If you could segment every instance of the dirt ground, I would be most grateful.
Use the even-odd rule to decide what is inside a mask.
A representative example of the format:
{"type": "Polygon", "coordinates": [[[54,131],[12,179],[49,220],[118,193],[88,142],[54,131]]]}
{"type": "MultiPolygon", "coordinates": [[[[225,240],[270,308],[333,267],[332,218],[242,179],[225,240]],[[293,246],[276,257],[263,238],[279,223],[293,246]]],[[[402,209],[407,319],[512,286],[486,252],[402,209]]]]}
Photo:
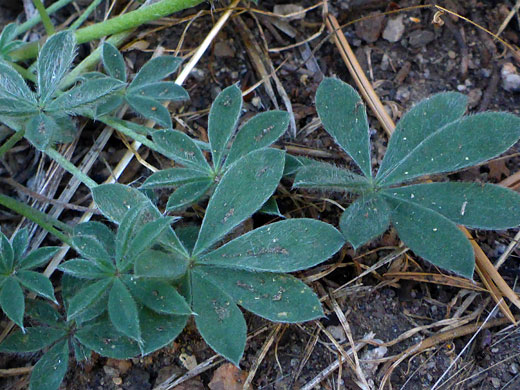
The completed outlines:
{"type": "MultiPolygon", "coordinates": [[[[468,323],[504,317],[486,292],[475,292],[452,286],[385,277],[385,272],[409,271],[441,272],[410,253],[391,261],[344,287],[354,278],[395,251],[400,243],[393,231],[354,252],[349,246],[325,264],[303,274],[322,298],[333,295],[352,332],[346,335],[330,298],[325,301],[326,319],[299,325],[281,326],[247,315],[250,336],[240,368],[245,372],[233,385],[219,383],[214,372],[224,363],[206,346],[191,323],[173,345],[146,357],[120,362],[95,355],[84,365],[71,364],[62,388],[69,390],[154,390],[173,375],[183,376],[199,363],[209,360],[203,372],[174,388],[179,389],[235,390],[251,370],[256,370],[251,389],[264,390],[304,389],[321,371],[339,360],[338,348],[350,349],[349,335],[356,344],[367,338],[373,345],[364,345],[357,356],[372,362],[362,363],[364,376],[370,388],[376,389],[391,363],[373,361],[397,355],[452,325],[455,330],[468,323]],[[376,345],[394,341],[388,348],[376,345]],[[264,347],[265,355],[257,366],[264,347]]],[[[470,23],[445,13],[442,25],[431,23],[437,11],[433,7],[405,10],[384,16],[384,12],[425,4],[421,1],[346,0],[328,2],[328,10],[343,24],[372,14],[372,18],[346,26],[343,30],[370,82],[394,120],[423,98],[440,91],[459,91],[469,96],[471,113],[486,110],[520,111],[520,76],[515,77],[520,63],[504,46],[470,23]]],[[[322,5],[287,20],[264,13],[243,12],[229,20],[184,84],[192,100],[172,107],[178,128],[202,139],[206,138],[207,109],[220,90],[235,82],[245,90],[267,75],[277,75],[245,97],[243,120],[260,111],[277,108],[293,111],[295,136],[288,133],[279,144],[294,153],[327,160],[339,165],[350,165],[319,124],[312,98],[323,76],[335,76],[354,85],[335,45],[322,28],[322,5]],[[255,60],[255,52],[260,56],[265,75],[255,60]]],[[[520,389],[520,334],[517,328],[505,325],[488,328],[438,343],[412,358],[406,357],[394,370],[389,381],[393,389],[465,389],[520,389]]],[[[219,16],[224,2],[214,2],[212,13],[203,13],[193,20],[183,41],[179,44],[185,25],[172,18],[139,29],[141,35],[123,52],[130,68],[139,69],[157,45],[184,56],[197,47],[219,16]],[[158,26],[160,31],[145,33],[158,26]]],[[[347,206],[350,200],[342,194],[311,191],[292,191],[289,179],[277,191],[281,211],[285,216],[319,218],[337,226],[340,209],[331,202],[347,206]]],[[[438,4],[496,33],[515,3],[511,0],[467,1],[445,0],[438,4]]],[[[498,183],[519,170],[518,144],[504,156],[489,163],[451,175],[450,179],[498,183]]],[[[10,177],[29,187],[39,168],[40,156],[22,143],[0,163],[0,177],[10,177]]],[[[473,235],[491,261],[496,261],[516,234],[516,230],[496,232],[472,231],[473,235]]],[[[126,149],[118,137],[113,136],[92,171],[94,180],[105,180],[126,149]]],[[[360,389],[358,376],[347,362],[316,385],[315,389],[360,389]]],[[[387,137],[374,116],[369,112],[372,134],[374,167],[378,165],[385,151],[387,137]]],[[[514,250],[499,271],[510,286],[516,286],[520,273],[519,250],[514,250]]],[[[102,129],[96,123],[85,128],[74,152],[76,162],[84,155],[102,129]]],[[[22,367],[36,363],[38,355],[24,356],[0,356],[0,368],[22,367]]],[[[516,13],[500,36],[513,44],[520,44],[520,17],[516,13]]],[[[141,181],[151,173],[137,162],[131,164],[119,182],[141,181]]],[[[25,389],[27,376],[0,379],[1,389],[25,389]]],[[[15,229],[19,219],[0,209],[3,230],[15,229]]],[[[12,20],[20,11],[0,7],[1,24],[12,20]]],[[[79,189],[72,202],[87,206],[90,200],[87,190],[79,189]]],[[[168,162],[142,149],[142,156],[160,167],[168,162]]],[[[175,15],[176,19],[209,9],[209,3],[175,15]]],[[[275,4],[290,2],[260,1],[257,9],[273,12],[275,4]]],[[[71,5],[54,16],[63,23],[75,10],[71,5]]],[[[81,213],[69,210],[60,219],[74,224],[81,213]]],[[[306,0],[290,3],[307,9],[317,3],[306,0]]],[[[78,55],[85,56],[92,48],[83,44],[78,55]]],[[[257,225],[271,220],[256,216],[251,222],[257,225]]],[[[198,218],[198,210],[185,213],[187,218],[198,218]]],[[[101,21],[105,7],[93,16],[101,21]]],[[[2,184],[0,191],[13,191],[2,184]]],[[[167,194],[159,194],[161,202],[167,194]]]]}

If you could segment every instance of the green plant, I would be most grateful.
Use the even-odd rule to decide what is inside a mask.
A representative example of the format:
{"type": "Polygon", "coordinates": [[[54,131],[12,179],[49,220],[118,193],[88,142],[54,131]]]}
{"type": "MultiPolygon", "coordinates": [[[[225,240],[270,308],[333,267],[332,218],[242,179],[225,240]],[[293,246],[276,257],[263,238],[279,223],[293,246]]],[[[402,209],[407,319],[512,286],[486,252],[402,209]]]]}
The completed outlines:
{"type": "Polygon", "coordinates": [[[59,248],[55,247],[44,247],[33,251],[26,255],[25,254],[29,244],[28,233],[27,229],[21,229],[13,236],[11,241],[0,231],[0,307],[9,318],[24,331],[23,319],[25,310],[25,299],[22,287],[40,296],[56,302],[54,294],[54,289],[49,279],[40,273],[33,270],[46,264],[56,253],[59,248]]]}
{"type": "Polygon", "coordinates": [[[325,129],[332,135],[336,143],[351,157],[361,170],[362,176],[328,164],[318,163],[304,167],[295,175],[294,187],[338,189],[360,195],[344,212],[340,221],[340,228],[346,239],[356,248],[383,233],[391,222],[405,244],[418,255],[440,267],[472,279],[474,268],[474,254],[470,243],[458,228],[457,224],[479,229],[504,229],[520,225],[520,195],[508,189],[491,184],[448,182],[408,184],[412,180],[428,175],[459,170],[488,160],[504,152],[520,138],[520,118],[508,113],[488,112],[463,117],[468,99],[460,93],[440,93],[419,103],[403,116],[390,139],[387,150],[376,177],[372,177],[368,121],[362,100],[353,88],[339,80],[330,78],[323,81],[316,94],[316,107],[325,129]]]}
{"type": "Polygon", "coordinates": [[[0,34],[0,58],[4,60],[11,60],[9,53],[24,44],[23,42],[15,39],[17,35],[17,23],[11,23],[6,25],[0,34]]]}
{"type": "MultiPolygon", "coordinates": [[[[249,232],[222,245],[218,245],[232,230],[264,205],[277,186],[284,170],[284,152],[274,149],[264,148],[250,152],[233,163],[220,179],[210,199],[201,227],[182,227],[175,230],[168,228],[157,239],[155,246],[132,258],[134,283],[146,279],[176,285],[195,315],[195,322],[202,336],[213,349],[238,365],[245,346],[246,324],[238,305],[262,317],[279,322],[299,322],[314,319],[323,315],[319,301],[310,288],[294,277],[284,273],[305,269],[326,260],[342,247],[344,240],[338,231],[326,223],[309,219],[298,219],[272,223],[249,232]]],[[[92,189],[95,202],[105,215],[120,225],[120,231],[127,222],[127,205],[145,203],[150,216],[161,219],[161,214],[140,191],[117,184],[106,184],[92,189]]],[[[119,338],[120,342],[128,339],[126,348],[107,348],[105,344],[82,342],[101,354],[114,353],[118,358],[128,357],[139,352],[137,343],[128,338],[119,338]]],[[[103,332],[108,327],[104,324],[96,327],[96,332],[103,332]]],[[[144,352],[150,352],[144,341],[144,352]]]]}
{"type": "MultiPolygon", "coordinates": [[[[151,175],[142,185],[141,189],[152,189],[164,187],[176,187],[176,191],[169,197],[166,210],[170,211],[182,208],[196,202],[208,192],[212,192],[227,170],[239,159],[249,153],[269,146],[282,136],[286,130],[289,122],[289,114],[282,111],[271,111],[258,114],[243,125],[234,138],[230,147],[228,147],[238,123],[242,107],[242,95],[238,86],[234,85],[223,90],[217,97],[210,110],[208,128],[209,143],[212,159],[211,163],[207,162],[202,150],[190,137],[179,131],[172,130],[156,131],[152,133],[153,140],[159,152],[184,166],[180,168],[165,169],[151,175]]],[[[277,207],[271,203],[270,211],[276,213],[277,207]]]]}

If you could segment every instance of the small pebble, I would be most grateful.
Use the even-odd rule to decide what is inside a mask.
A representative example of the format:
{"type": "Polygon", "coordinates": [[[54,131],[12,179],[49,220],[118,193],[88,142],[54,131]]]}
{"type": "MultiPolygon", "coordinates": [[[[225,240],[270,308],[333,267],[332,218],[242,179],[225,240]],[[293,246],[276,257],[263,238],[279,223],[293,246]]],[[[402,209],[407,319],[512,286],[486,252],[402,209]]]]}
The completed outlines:
{"type": "Polygon", "coordinates": [[[121,378],[119,377],[114,377],[112,380],[115,385],[121,385],[123,382],[121,378]]]}
{"type": "Polygon", "coordinates": [[[501,383],[499,379],[495,377],[491,377],[490,380],[493,387],[497,389],[500,388],[501,383]]]}
{"type": "Polygon", "coordinates": [[[389,19],[384,30],[382,35],[384,39],[390,42],[396,42],[400,40],[403,34],[405,27],[403,23],[403,14],[396,17],[389,19]]]}

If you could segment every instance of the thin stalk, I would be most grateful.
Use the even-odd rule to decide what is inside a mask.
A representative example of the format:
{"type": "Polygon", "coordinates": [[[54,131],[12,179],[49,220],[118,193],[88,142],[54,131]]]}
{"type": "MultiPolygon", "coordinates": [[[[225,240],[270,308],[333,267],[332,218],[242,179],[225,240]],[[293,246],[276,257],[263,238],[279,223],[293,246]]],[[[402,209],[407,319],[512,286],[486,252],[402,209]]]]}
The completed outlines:
{"type": "MultiPolygon", "coordinates": [[[[38,14],[33,17],[19,26],[16,31],[16,35],[18,36],[24,33],[32,28],[40,22],[42,17],[38,14]]],[[[50,15],[72,2],[73,0],[58,0],[47,8],[46,11],[47,14],[50,15]]]]}
{"type": "Polygon", "coordinates": [[[54,35],[55,31],[55,30],[51,20],[41,0],[32,0],[32,1],[40,16],[43,24],[48,36],[54,35]]]}
{"type": "Polygon", "coordinates": [[[37,224],[44,229],[55,236],[63,242],[70,246],[72,243],[68,236],[56,228],[56,227],[69,233],[73,230],[67,225],[55,219],[40,211],[29,206],[24,203],[5,195],[0,194],[0,205],[12,210],[37,224]]]}
{"type": "Polygon", "coordinates": [[[98,184],[79,169],[68,160],[61,154],[56,150],[50,147],[45,150],[45,154],[74,176],[90,189],[92,189],[98,185],[98,184]]]}
{"type": "Polygon", "coordinates": [[[90,15],[103,0],[94,0],[83,12],[79,18],[70,26],[69,30],[73,31],[79,28],[90,15]]]}
{"type": "MultiPolygon", "coordinates": [[[[136,10],[84,28],[80,29],[75,32],[76,39],[78,44],[84,43],[110,35],[117,34],[137,27],[148,22],[164,17],[187,8],[195,6],[203,2],[203,0],[163,0],[156,3],[142,7],[136,10]]],[[[10,55],[13,61],[20,61],[36,57],[38,50],[39,42],[31,42],[24,46],[11,52],[10,55]]]]}
{"type": "Polygon", "coordinates": [[[21,76],[30,81],[35,82],[36,82],[36,75],[29,70],[17,64],[12,62],[8,62],[21,76]]]}
{"type": "Polygon", "coordinates": [[[25,131],[26,130],[21,130],[17,131],[13,134],[10,137],[5,143],[0,146],[0,158],[2,158],[4,154],[8,151],[20,140],[24,137],[25,131]]]}
{"type": "Polygon", "coordinates": [[[102,117],[97,119],[98,120],[111,127],[137,141],[146,146],[150,149],[155,151],[161,153],[159,149],[156,147],[155,143],[146,137],[136,132],[130,128],[125,126],[119,122],[110,117],[102,117]]]}

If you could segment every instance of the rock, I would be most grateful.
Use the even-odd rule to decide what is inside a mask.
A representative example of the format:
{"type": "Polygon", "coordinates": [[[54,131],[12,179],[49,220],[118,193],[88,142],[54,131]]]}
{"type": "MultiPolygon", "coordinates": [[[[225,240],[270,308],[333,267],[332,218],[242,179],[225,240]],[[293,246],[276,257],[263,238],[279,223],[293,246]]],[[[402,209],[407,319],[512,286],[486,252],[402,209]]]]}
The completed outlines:
{"type": "Polygon", "coordinates": [[[148,390],[152,388],[150,381],[150,374],[142,369],[135,368],[130,371],[128,375],[125,379],[124,390],[148,390]]]}
{"type": "Polygon", "coordinates": [[[109,358],[106,362],[106,366],[109,366],[114,368],[117,369],[119,374],[125,374],[132,366],[132,362],[128,360],[120,360],[109,358]]]}
{"type": "Polygon", "coordinates": [[[206,390],[206,389],[202,383],[198,378],[193,378],[173,388],[173,390],[206,390]]]}
{"type": "MultiPolygon", "coordinates": [[[[243,385],[247,377],[247,372],[241,370],[232,364],[230,363],[225,363],[218,368],[214,373],[212,379],[208,385],[211,390],[243,390],[243,385]]],[[[245,390],[252,390],[251,386],[248,386],[245,390]]]]}
{"type": "Polygon", "coordinates": [[[493,387],[497,389],[500,388],[501,382],[498,378],[494,377],[491,377],[490,380],[493,387]]]}
{"type": "Polygon", "coordinates": [[[356,35],[368,43],[372,43],[376,41],[379,37],[384,26],[385,16],[380,12],[376,12],[371,14],[370,13],[371,18],[362,21],[356,24],[356,35]]]}
{"type": "Polygon", "coordinates": [[[327,331],[340,343],[344,342],[346,340],[346,336],[343,327],[340,325],[331,325],[326,328],[327,331]]]}
{"type": "Polygon", "coordinates": [[[518,374],[519,370],[518,364],[514,363],[512,363],[509,369],[509,372],[514,375],[518,374]]]}
{"type": "Polygon", "coordinates": [[[409,34],[409,43],[412,48],[419,48],[424,46],[431,42],[435,39],[435,35],[432,31],[426,30],[416,30],[409,34]]]}
{"type": "Polygon", "coordinates": [[[116,377],[119,375],[119,371],[115,368],[107,365],[104,365],[103,368],[104,373],[111,377],[116,377]]]}
{"type": "MultiPolygon", "coordinates": [[[[280,4],[274,6],[273,11],[276,14],[283,15],[287,15],[303,11],[303,6],[295,4],[280,4]]],[[[285,19],[288,20],[295,20],[302,19],[305,17],[305,13],[301,13],[285,19]]]]}
{"type": "Polygon", "coordinates": [[[512,63],[508,62],[503,65],[501,70],[502,84],[503,88],[507,91],[512,92],[516,92],[520,91],[520,76],[517,71],[516,67],[512,63]]]}
{"type": "Polygon", "coordinates": [[[479,103],[482,97],[483,91],[479,88],[472,88],[468,93],[468,104],[469,108],[475,108],[479,103]]]}
{"type": "Polygon", "coordinates": [[[396,17],[389,19],[384,30],[382,35],[384,39],[390,42],[396,42],[400,40],[403,34],[405,27],[403,23],[403,14],[396,17]]]}
{"type": "Polygon", "coordinates": [[[235,52],[231,45],[230,46],[229,41],[225,40],[226,41],[220,41],[215,44],[214,48],[214,52],[215,56],[220,57],[233,57],[235,56],[235,52]]]}

